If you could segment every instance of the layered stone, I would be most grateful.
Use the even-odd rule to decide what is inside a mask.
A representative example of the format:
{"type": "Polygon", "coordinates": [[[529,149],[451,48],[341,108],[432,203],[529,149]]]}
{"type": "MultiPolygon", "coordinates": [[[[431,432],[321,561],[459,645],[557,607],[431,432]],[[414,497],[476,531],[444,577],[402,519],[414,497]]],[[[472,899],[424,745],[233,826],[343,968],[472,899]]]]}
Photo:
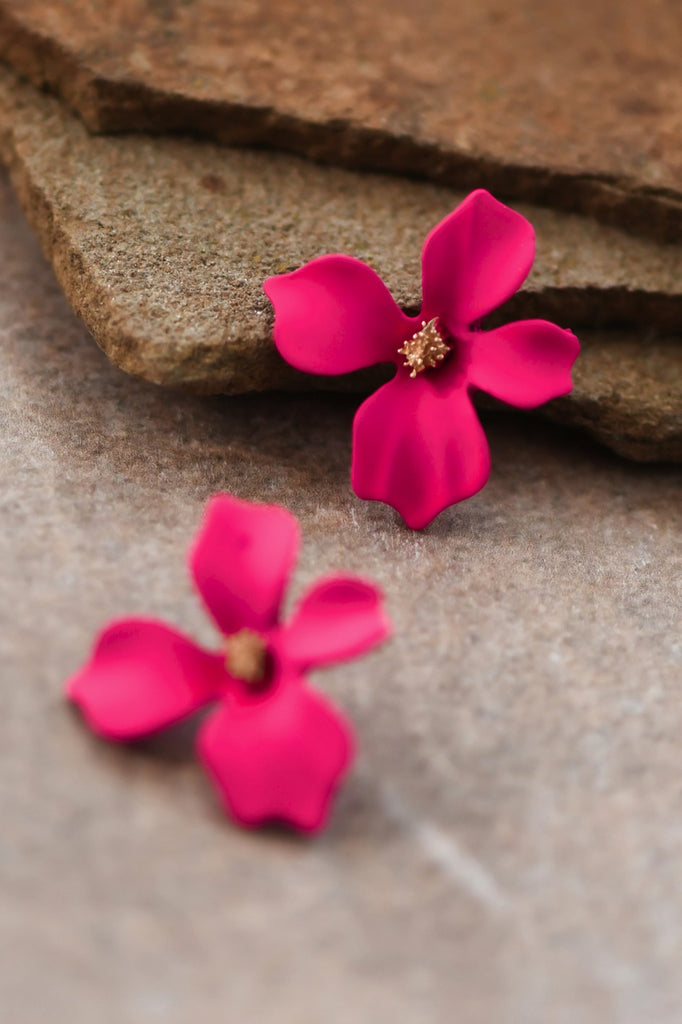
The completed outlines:
{"type": "Polygon", "coordinates": [[[403,0],[398,10],[392,0],[331,0],[323,5],[314,0],[185,0],[181,3],[164,0],[0,0],[0,54],[20,73],[58,92],[95,131],[186,131],[240,144],[267,144],[338,164],[418,174],[465,189],[482,186],[508,195],[586,212],[636,231],[679,240],[682,233],[682,93],[678,85],[682,30],[678,1],[556,0],[462,0],[457,4],[403,0]]]}
{"type": "MultiPolygon", "coordinates": [[[[382,379],[370,371],[349,379],[308,377],[291,369],[279,357],[272,342],[272,310],[261,288],[266,276],[293,269],[326,252],[343,251],[362,259],[378,271],[403,309],[414,316],[420,308],[420,253],[425,233],[463,199],[463,194],[435,185],[317,166],[286,155],[240,150],[194,141],[145,137],[93,137],[58,102],[19,83],[7,72],[0,74],[0,151],[24,208],[68,298],[108,356],[123,370],[159,384],[210,393],[318,387],[366,390],[382,379]]],[[[534,223],[538,241],[537,262],[524,288],[496,317],[497,321],[540,316],[577,331],[585,348],[576,366],[574,393],[544,411],[583,426],[621,452],[637,458],[682,458],[682,363],[677,332],[682,321],[681,249],[636,238],[585,218],[521,204],[518,208],[534,223]]]]}

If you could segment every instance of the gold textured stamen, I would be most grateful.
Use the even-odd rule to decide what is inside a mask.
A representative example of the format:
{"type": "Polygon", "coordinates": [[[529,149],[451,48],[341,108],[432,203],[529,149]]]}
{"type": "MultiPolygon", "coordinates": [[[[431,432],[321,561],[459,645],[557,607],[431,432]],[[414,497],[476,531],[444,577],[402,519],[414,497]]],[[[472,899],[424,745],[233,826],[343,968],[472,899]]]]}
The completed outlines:
{"type": "Polygon", "coordinates": [[[256,686],[264,681],[267,667],[267,652],[266,647],[258,633],[248,628],[244,628],[225,638],[224,648],[225,654],[225,663],[227,670],[232,677],[240,680],[252,686],[256,686]]]}
{"type": "Polygon", "coordinates": [[[397,351],[405,356],[404,366],[411,368],[410,378],[414,378],[426,369],[435,367],[443,360],[450,350],[440,331],[437,316],[427,322],[422,320],[422,328],[409,339],[397,351]]]}

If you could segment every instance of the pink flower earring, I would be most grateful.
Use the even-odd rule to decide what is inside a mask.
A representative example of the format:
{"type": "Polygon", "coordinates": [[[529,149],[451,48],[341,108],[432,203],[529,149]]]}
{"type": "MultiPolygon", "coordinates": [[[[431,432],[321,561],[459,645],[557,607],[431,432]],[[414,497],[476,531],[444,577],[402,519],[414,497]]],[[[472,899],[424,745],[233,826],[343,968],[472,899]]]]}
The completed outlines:
{"type": "Polygon", "coordinates": [[[67,695],[78,705],[92,730],[109,740],[122,742],[142,737],[169,726],[213,702],[218,707],[200,726],[197,743],[199,758],[215,785],[227,812],[242,825],[253,826],[272,820],[284,821],[304,832],[315,832],[325,824],[334,792],[352,760],[354,747],[352,728],[333,704],[308,686],[305,673],[314,666],[355,657],[387,638],[391,631],[378,587],[354,576],[336,575],[321,579],[304,595],[289,621],[281,621],[280,608],[285,586],[298,554],[299,532],[295,518],[282,507],[247,503],[222,493],[209,500],[202,525],[188,558],[195,585],[223,638],[218,651],[206,651],[167,624],[150,619],[124,619],[108,625],[99,636],[88,661],[67,684],[67,695]]]}
{"type": "Polygon", "coordinates": [[[535,240],[533,228],[523,216],[494,199],[487,191],[477,190],[427,235],[422,254],[423,305],[420,315],[412,319],[402,312],[377,274],[362,262],[344,254],[322,256],[291,273],[270,277],[263,286],[275,309],[274,341],[283,358],[298,369],[317,374],[342,374],[377,363],[394,362],[396,375],[360,406],[353,426],[352,486],[359,497],[392,504],[412,529],[424,528],[441,510],[478,492],[486,484],[490,470],[489,447],[470,397],[476,388],[519,408],[531,408],[571,391],[571,369],[580,349],[574,334],[544,320],[519,321],[488,331],[480,330],[480,321],[515,293],[528,275],[534,258],[535,240]]]}

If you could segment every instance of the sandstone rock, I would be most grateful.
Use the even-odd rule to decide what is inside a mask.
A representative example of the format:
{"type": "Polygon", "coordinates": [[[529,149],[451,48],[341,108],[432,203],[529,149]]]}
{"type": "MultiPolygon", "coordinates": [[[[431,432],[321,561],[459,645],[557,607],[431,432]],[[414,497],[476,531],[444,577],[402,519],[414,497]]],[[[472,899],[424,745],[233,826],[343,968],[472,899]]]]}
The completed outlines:
{"type": "Polygon", "coordinates": [[[678,0],[522,0],[464,0],[458,3],[378,0],[369,5],[363,0],[232,0],[154,0],[0,0],[0,54],[22,74],[59,92],[95,131],[187,129],[236,143],[265,143],[336,163],[414,173],[468,189],[478,184],[514,196],[590,213],[637,230],[679,240],[682,233],[682,95],[679,84],[682,20],[678,0]]]}
{"type": "Polygon", "coordinates": [[[558,421],[580,425],[620,454],[639,460],[682,460],[682,338],[637,334],[627,331],[580,331],[582,350],[574,372],[574,388],[571,395],[550,403],[543,412],[558,421]]]}
{"type": "MultiPolygon", "coordinates": [[[[375,266],[404,308],[416,311],[419,304],[419,256],[424,233],[463,197],[444,187],[317,166],[286,155],[230,149],[210,143],[143,137],[93,137],[58,102],[0,74],[0,147],[24,207],[72,305],[112,360],[124,370],[162,384],[210,393],[314,386],[367,388],[367,377],[314,379],[295,372],[280,360],[271,342],[272,312],[261,288],[262,279],[328,251],[346,250],[375,266]]],[[[507,316],[545,315],[576,328],[621,325],[619,333],[579,333],[588,341],[574,394],[551,409],[552,415],[580,423],[620,451],[641,458],[682,458],[682,388],[679,341],[655,341],[650,329],[670,330],[682,321],[682,285],[679,249],[632,237],[579,216],[520,206],[536,226],[539,243],[537,264],[525,288],[503,313],[507,316]]]]}

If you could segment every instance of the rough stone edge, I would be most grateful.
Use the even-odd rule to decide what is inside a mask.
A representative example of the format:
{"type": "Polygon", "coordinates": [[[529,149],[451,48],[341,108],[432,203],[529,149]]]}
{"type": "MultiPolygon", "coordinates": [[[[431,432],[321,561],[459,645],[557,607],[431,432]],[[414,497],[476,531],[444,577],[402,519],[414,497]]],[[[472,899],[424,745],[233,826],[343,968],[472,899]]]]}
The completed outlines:
{"type": "Polygon", "coordinates": [[[87,256],[70,241],[67,231],[60,221],[60,212],[32,177],[16,146],[12,125],[0,120],[0,161],[6,169],[21,207],[72,309],[80,317],[98,345],[117,368],[151,383],[180,391],[208,395],[283,390],[288,391],[320,390],[368,393],[388,378],[379,367],[334,378],[305,374],[289,366],[279,355],[272,342],[272,319],[262,335],[254,340],[254,355],[250,361],[241,349],[232,358],[228,346],[221,353],[221,383],[209,383],[203,378],[193,381],[185,366],[181,383],[176,374],[169,376],[167,360],[163,353],[157,362],[148,343],[141,352],[139,336],[115,321],[110,292],[100,281],[89,265],[87,256]],[[107,337],[106,346],[100,341],[107,337]]]}
{"type": "Polygon", "coordinates": [[[604,223],[663,242],[682,241],[682,196],[673,190],[638,185],[633,180],[605,174],[590,175],[520,164],[501,164],[492,158],[442,150],[383,130],[361,128],[342,118],[314,122],[282,114],[271,108],[193,100],[139,83],[98,75],[66,47],[17,20],[12,13],[0,6],[0,52],[4,61],[39,88],[51,90],[80,115],[90,132],[109,133],[133,130],[148,133],[182,132],[207,136],[230,145],[268,146],[345,167],[421,177],[464,190],[482,186],[499,195],[587,215],[604,223]]]}
{"type": "Polygon", "coordinates": [[[601,405],[596,399],[585,395],[578,396],[573,395],[553,400],[538,410],[546,418],[558,424],[581,430],[595,438],[618,455],[631,461],[645,463],[682,463],[682,433],[678,418],[665,417],[656,424],[658,436],[649,440],[631,432],[632,414],[611,411],[611,418],[605,422],[601,405]]]}

